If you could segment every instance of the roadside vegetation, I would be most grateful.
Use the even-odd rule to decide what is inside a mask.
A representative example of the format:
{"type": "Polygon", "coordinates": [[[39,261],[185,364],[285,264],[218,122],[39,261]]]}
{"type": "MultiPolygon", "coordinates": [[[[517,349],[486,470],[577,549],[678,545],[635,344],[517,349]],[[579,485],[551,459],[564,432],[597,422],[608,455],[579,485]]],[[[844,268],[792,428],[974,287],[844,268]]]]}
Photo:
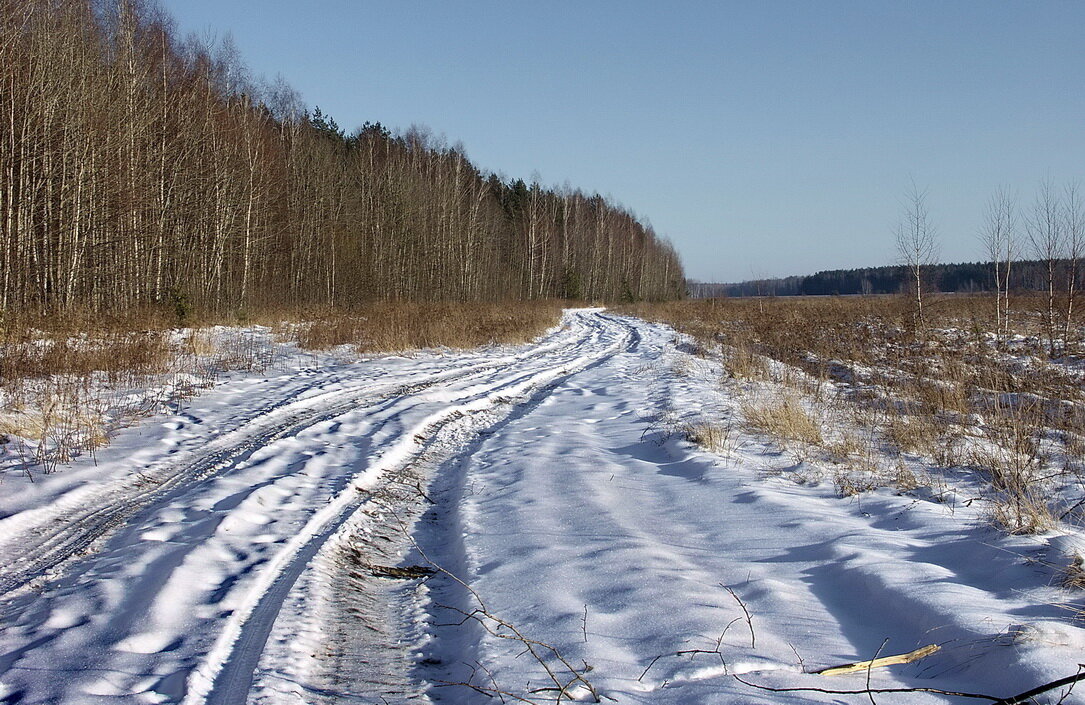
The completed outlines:
{"type": "MultiPolygon", "coordinates": [[[[1046,296],[1020,296],[1009,313],[995,309],[993,296],[948,296],[924,302],[924,327],[916,328],[915,306],[908,297],[717,299],[631,306],[624,311],[651,320],[664,322],[693,337],[703,354],[720,354],[725,372],[721,383],[740,399],[741,424],[774,438],[802,463],[794,478],[803,482],[819,472],[828,475],[843,496],[885,486],[938,493],[949,474],[983,478],[990,521],[1011,533],[1041,533],[1064,521],[1080,524],[1085,518],[1085,349],[1078,321],[1065,328],[1071,335],[1050,340],[1046,296]]],[[[707,431],[702,427],[689,432],[691,439],[718,446],[725,430],[707,431]]]]}
{"type": "Polygon", "coordinates": [[[319,310],[264,315],[261,319],[215,326],[210,318],[192,327],[175,328],[170,317],[151,311],[122,318],[96,318],[92,314],[10,320],[0,326],[0,462],[18,464],[27,475],[55,470],[59,464],[102,447],[117,430],[143,417],[175,408],[231,370],[262,371],[294,363],[320,364],[311,351],[332,351],[342,359],[359,360],[365,355],[441,347],[463,349],[495,344],[516,344],[530,341],[558,323],[564,303],[556,301],[454,304],[379,303],[349,311],[319,310]]]}

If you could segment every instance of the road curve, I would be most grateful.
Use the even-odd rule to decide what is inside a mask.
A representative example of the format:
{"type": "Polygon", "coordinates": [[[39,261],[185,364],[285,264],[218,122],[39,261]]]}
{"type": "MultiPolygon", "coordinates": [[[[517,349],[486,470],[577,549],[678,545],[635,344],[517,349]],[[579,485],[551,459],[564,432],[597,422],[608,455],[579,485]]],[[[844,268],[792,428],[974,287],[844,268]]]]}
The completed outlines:
{"type": "Polygon", "coordinates": [[[427,440],[457,427],[477,434],[481,420],[499,417],[491,412],[513,400],[544,395],[547,386],[636,343],[630,327],[595,310],[567,312],[562,326],[531,346],[430,357],[418,364],[333,366],[255,385],[243,398],[262,402],[232,412],[214,408],[215,391],[194,403],[174,433],[172,450],[153,455],[117,480],[68,493],[49,511],[14,513],[0,520],[0,700],[15,703],[137,702],[242,703],[247,699],[253,674],[281,608],[302,575],[340,527],[383,485],[412,464],[427,448],[427,440]]]}

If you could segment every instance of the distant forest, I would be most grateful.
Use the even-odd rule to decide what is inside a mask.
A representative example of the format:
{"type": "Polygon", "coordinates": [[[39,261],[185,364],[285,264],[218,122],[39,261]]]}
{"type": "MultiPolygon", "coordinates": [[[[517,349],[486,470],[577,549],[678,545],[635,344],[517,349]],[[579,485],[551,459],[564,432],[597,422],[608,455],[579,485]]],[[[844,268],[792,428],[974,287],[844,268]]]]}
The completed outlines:
{"type": "MultiPolygon", "coordinates": [[[[749,281],[725,284],[689,282],[687,287],[690,296],[696,298],[759,296],[890,294],[899,293],[907,287],[908,268],[902,265],[868,268],[821,271],[811,275],[749,281]]],[[[923,267],[923,279],[931,291],[951,293],[994,292],[993,265],[988,262],[955,264],[940,264],[923,267]]],[[[1039,261],[1021,261],[1012,263],[1010,289],[1044,290],[1047,285],[1046,263],[1039,261]]],[[[1057,275],[1064,277],[1067,263],[1063,262],[1057,275]]]]}
{"type": "Polygon", "coordinates": [[[0,3],[0,301],[3,312],[113,311],[145,305],[176,305],[223,313],[282,306],[350,306],[374,300],[453,301],[560,298],[606,301],[676,298],[684,292],[683,270],[674,248],[631,212],[598,195],[484,174],[462,152],[418,128],[395,134],[376,122],[347,133],[330,117],[304,106],[289,85],[260,85],[249,78],[230,42],[213,45],[174,36],[170,19],[152,4],[132,0],[12,0],[0,3]]]}

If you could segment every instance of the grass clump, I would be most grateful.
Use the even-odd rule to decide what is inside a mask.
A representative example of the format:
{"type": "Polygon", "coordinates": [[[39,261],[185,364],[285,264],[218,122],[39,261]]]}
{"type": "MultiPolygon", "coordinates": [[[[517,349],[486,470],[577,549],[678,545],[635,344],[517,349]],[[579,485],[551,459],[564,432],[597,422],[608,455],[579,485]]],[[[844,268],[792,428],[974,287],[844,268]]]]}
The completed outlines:
{"type": "Polygon", "coordinates": [[[711,452],[727,455],[734,451],[735,444],[734,429],[731,423],[696,423],[684,426],[684,435],[687,440],[711,452]]]}
{"type": "Polygon", "coordinates": [[[760,403],[752,401],[745,401],[741,408],[746,424],[753,430],[765,433],[787,441],[795,441],[810,445],[822,445],[823,439],[820,425],[806,409],[798,399],[792,396],[786,396],[780,399],[760,403]]]}

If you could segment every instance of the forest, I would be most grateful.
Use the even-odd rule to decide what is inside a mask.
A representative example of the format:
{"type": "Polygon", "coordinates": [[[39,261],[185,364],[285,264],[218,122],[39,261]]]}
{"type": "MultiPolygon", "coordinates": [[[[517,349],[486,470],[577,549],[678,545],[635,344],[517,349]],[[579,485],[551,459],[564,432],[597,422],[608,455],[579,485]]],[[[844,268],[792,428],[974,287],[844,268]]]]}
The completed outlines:
{"type": "MultiPolygon", "coordinates": [[[[908,289],[909,268],[905,264],[877,267],[820,271],[811,275],[755,280],[725,284],[691,282],[688,286],[690,295],[695,298],[759,296],[807,296],[897,294],[908,289]]],[[[978,293],[995,291],[994,271],[992,262],[932,264],[922,266],[924,285],[932,291],[946,293],[978,293]]],[[[1012,289],[1039,291],[1046,287],[1046,262],[1038,260],[1014,261],[1010,285],[1012,289]]],[[[1069,260],[1060,260],[1056,266],[1056,281],[1063,282],[1073,263],[1069,260]]]]}
{"type": "Polygon", "coordinates": [[[601,196],[567,188],[557,189],[481,172],[460,149],[416,126],[396,133],[374,121],[348,133],[329,116],[305,106],[296,92],[281,80],[270,84],[250,78],[231,43],[176,37],[169,17],[153,4],[130,0],[7,0],[0,5],[0,303],[4,315],[48,315],[79,310],[105,313],[151,307],[226,315],[281,308],[350,307],[376,301],[459,302],[561,298],[594,301],[664,300],[682,295],[683,269],[674,248],[629,210],[601,196]]]}

